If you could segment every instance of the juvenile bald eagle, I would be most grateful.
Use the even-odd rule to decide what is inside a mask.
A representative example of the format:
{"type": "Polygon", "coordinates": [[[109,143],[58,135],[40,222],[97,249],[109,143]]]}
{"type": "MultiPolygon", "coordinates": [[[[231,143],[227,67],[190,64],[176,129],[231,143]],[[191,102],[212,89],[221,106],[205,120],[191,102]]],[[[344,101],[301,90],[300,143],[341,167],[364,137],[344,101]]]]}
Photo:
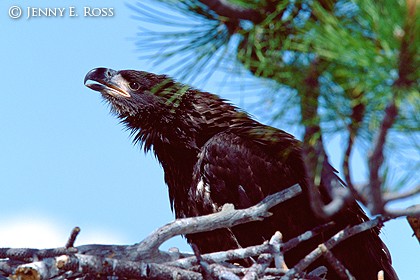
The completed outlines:
{"type": "MultiPolygon", "coordinates": [[[[271,237],[276,231],[280,231],[285,241],[327,222],[314,215],[310,207],[303,162],[301,154],[301,143],[288,133],[262,124],[252,119],[245,113],[213,94],[197,90],[175,81],[167,76],[132,70],[117,71],[105,68],[97,68],[90,71],[85,78],[86,86],[101,93],[104,99],[110,103],[112,110],[133,133],[135,142],[141,143],[146,151],[153,150],[164,170],[172,208],[177,218],[191,217],[217,212],[226,203],[233,203],[236,209],[246,208],[257,203],[267,196],[298,183],[304,189],[302,194],[272,209],[273,215],[261,222],[254,222],[205,233],[186,235],[188,242],[196,244],[201,253],[212,252],[260,244],[271,237]]],[[[387,249],[378,236],[380,229],[374,229],[354,236],[341,243],[332,251],[357,279],[377,279],[377,271],[384,270],[386,279],[397,279],[387,249]]],[[[345,227],[363,222],[369,219],[354,201],[334,217],[335,225],[327,231],[285,254],[286,263],[291,267],[317,246],[345,227]]],[[[327,163],[323,173],[338,181],[334,169],[327,163]]],[[[329,269],[328,279],[338,279],[333,269],[329,269]]],[[[313,266],[329,266],[324,260],[320,259],[313,266]]]]}

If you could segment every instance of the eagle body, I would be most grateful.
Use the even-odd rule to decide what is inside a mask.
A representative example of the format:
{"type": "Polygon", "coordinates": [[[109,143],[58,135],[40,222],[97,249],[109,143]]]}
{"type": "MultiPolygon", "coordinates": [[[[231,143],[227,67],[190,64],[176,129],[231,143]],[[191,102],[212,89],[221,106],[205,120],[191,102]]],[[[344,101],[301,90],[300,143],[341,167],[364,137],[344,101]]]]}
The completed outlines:
{"type": "MultiPolygon", "coordinates": [[[[101,92],[103,97],[111,104],[111,109],[132,132],[135,142],[139,142],[146,151],[152,150],[163,167],[172,209],[177,218],[198,216],[218,212],[225,203],[231,203],[238,209],[250,207],[269,195],[287,188],[297,183],[302,187],[302,194],[273,208],[272,216],[260,222],[254,222],[209,232],[186,235],[188,242],[196,244],[201,253],[213,252],[261,244],[277,231],[281,232],[285,241],[327,222],[314,214],[310,207],[303,161],[301,152],[302,144],[291,135],[281,130],[264,125],[252,119],[248,115],[214,94],[200,91],[176,82],[167,76],[132,70],[117,71],[106,68],[95,68],[85,76],[85,84],[92,89],[101,92]]],[[[386,279],[398,279],[392,267],[388,251],[378,236],[380,229],[374,229],[354,236],[339,244],[332,252],[350,271],[358,279],[376,279],[379,271],[384,270],[386,279]]],[[[286,253],[286,263],[290,268],[319,245],[344,228],[369,220],[355,200],[333,218],[334,225],[321,234],[286,253]]],[[[331,166],[325,162],[322,173],[327,175],[321,179],[321,192],[325,202],[329,202],[328,192],[322,189],[323,180],[339,180],[331,166]]],[[[329,268],[327,279],[340,279],[322,257],[308,269],[323,265],[329,268]]]]}

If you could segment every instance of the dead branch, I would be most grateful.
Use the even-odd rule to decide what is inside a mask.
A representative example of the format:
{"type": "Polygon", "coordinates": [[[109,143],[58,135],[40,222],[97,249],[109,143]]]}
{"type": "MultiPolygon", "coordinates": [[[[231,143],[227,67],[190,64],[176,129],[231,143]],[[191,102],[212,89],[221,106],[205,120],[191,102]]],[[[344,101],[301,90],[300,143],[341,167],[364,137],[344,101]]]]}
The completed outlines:
{"type": "Polygon", "coordinates": [[[319,247],[322,252],[324,257],[342,279],[356,280],[355,279],[355,278],[348,270],[333,254],[324,244],[319,245],[319,247]]]}
{"type": "Polygon", "coordinates": [[[8,258],[14,260],[27,262],[28,261],[34,261],[38,259],[42,259],[61,255],[77,253],[77,249],[73,248],[66,248],[62,247],[64,248],[42,249],[18,248],[0,248],[0,259],[8,258]]]}
{"type": "Polygon", "coordinates": [[[79,227],[75,227],[72,231],[68,240],[65,246],[65,248],[69,248],[74,247],[74,244],[77,237],[80,232],[80,228],[79,227]]]}
{"type": "Polygon", "coordinates": [[[375,227],[390,219],[379,216],[377,218],[362,223],[346,229],[342,230],[333,236],[328,240],[324,243],[319,245],[316,249],[311,252],[303,259],[285,274],[281,279],[282,280],[293,279],[297,275],[303,271],[312,263],[317,259],[324,254],[321,246],[325,246],[329,251],[338,244],[344,240],[354,235],[365,231],[375,227]]]}
{"type": "MultiPolygon", "coordinates": [[[[80,229],[76,228],[73,230],[65,248],[48,249],[44,250],[32,249],[12,249],[8,248],[0,249],[0,258],[16,261],[31,262],[27,264],[16,263],[13,269],[17,277],[23,277],[35,276],[40,279],[48,279],[58,277],[63,273],[69,273],[69,271],[77,271],[83,273],[89,273],[96,266],[95,273],[100,274],[113,275],[117,273],[121,276],[132,277],[142,275],[153,278],[160,268],[164,274],[168,271],[176,272],[180,278],[184,273],[182,268],[169,269],[175,266],[164,265],[160,266],[155,262],[171,261],[176,254],[178,258],[182,255],[178,252],[163,253],[157,249],[165,241],[174,236],[184,234],[202,232],[224,227],[231,227],[243,223],[260,220],[270,216],[269,209],[278,204],[297,195],[301,192],[301,187],[297,184],[283,191],[269,196],[256,205],[247,209],[236,210],[230,205],[225,205],[221,212],[207,216],[181,219],[168,224],[157,230],[146,238],[143,242],[130,246],[98,245],[87,245],[76,248],[72,247],[80,229]],[[147,267],[135,270],[131,268],[135,264],[139,265],[139,261],[147,267]],[[127,272],[119,272],[127,268],[127,272]],[[113,255],[113,259],[106,257],[113,255]],[[111,263],[113,268],[108,268],[111,263]],[[156,271],[152,272],[154,267],[156,271]]],[[[11,271],[2,261],[3,272],[11,271]]],[[[269,247],[266,251],[271,252],[269,247]]]]}
{"type": "MultiPolygon", "coordinates": [[[[343,230],[321,245],[295,266],[289,270],[284,262],[283,253],[329,228],[334,223],[328,223],[306,232],[284,243],[281,240],[281,233],[275,233],[269,242],[254,246],[221,252],[200,255],[197,250],[194,257],[175,250],[164,252],[158,250],[160,243],[177,234],[193,233],[210,230],[224,226],[229,227],[248,221],[252,221],[268,216],[268,209],[288,197],[292,197],[300,193],[300,187],[296,185],[285,191],[269,197],[259,204],[247,209],[235,210],[230,206],[226,206],[223,211],[212,215],[181,220],[181,223],[173,222],[154,232],[157,236],[163,232],[164,238],[155,238],[151,235],[145,239],[147,245],[141,249],[157,250],[153,252],[139,254],[138,249],[141,243],[129,246],[103,245],[87,245],[76,247],[40,250],[32,249],[0,249],[0,258],[7,259],[0,262],[0,275],[6,276],[12,274],[15,279],[63,279],[92,276],[145,279],[229,279],[236,280],[241,278],[250,279],[273,277],[282,277],[282,279],[290,279],[300,273],[320,256],[325,255],[331,262],[336,270],[347,277],[352,277],[342,264],[329,251],[340,242],[356,234],[374,227],[390,218],[379,218],[343,230]],[[237,266],[227,263],[227,261],[250,258],[258,257],[256,263],[248,268],[237,266]],[[183,223],[187,221],[191,222],[192,229],[183,223]],[[269,267],[272,262],[276,263],[276,268],[269,267]],[[165,256],[161,259],[155,258],[160,254],[165,256]],[[217,217],[209,221],[209,216],[217,217]],[[173,228],[177,233],[169,233],[173,228]],[[214,222],[224,224],[215,226],[214,222]],[[139,260],[139,255],[146,258],[139,260]],[[196,223],[202,223],[208,227],[200,225],[196,223]]],[[[74,229],[66,245],[72,245],[80,229],[74,229]]],[[[317,275],[326,273],[325,267],[313,272],[317,275]]]]}
{"type": "MultiPolygon", "coordinates": [[[[65,279],[92,275],[97,276],[113,276],[121,278],[174,279],[231,279],[236,280],[241,278],[248,279],[266,278],[270,275],[284,279],[290,279],[298,275],[323,254],[330,262],[337,272],[351,279],[351,275],[340,262],[332,254],[330,250],[342,241],[354,235],[377,226],[390,218],[379,217],[373,220],[342,230],[309,254],[294,267],[289,270],[284,262],[283,253],[329,228],[334,223],[328,223],[306,232],[284,243],[281,240],[281,233],[275,233],[269,242],[250,247],[202,255],[197,250],[194,257],[181,253],[177,250],[173,250],[169,253],[162,252],[157,249],[162,241],[178,234],[194,233],[222,227],[230,227],[246,221],[252,221],[268,216],[268,209],[288,197],[292,197],[300,193],[300,187],[296,185],[289,189],[269,197],[259,204],[247,209],[235,210],[230,206],[226,206],[221,212],[207,216],[184,219],[166,225],[145,239],[146,245],[142,249],[157,250],[152,252],[139,254],[138,248],[142,243],[129,246],[99,245],[88,245],[76,247],[40,250],[30,249],[0,249],[0,258],[9,258],[0,262],[0,275],[6,276],[13,273],[15,279],[65,279]],[[258,257],[256,263],[248,268],[230,265],[227,261],[250,258],[258,257]],[[170,258],[156,259],[158,254],[167,254],[170,258]],[[154,234],[158,235],[164,233],[164,238],[152,238],[154,234]],[[183,223],[187,221],[191,222],[192,229],[183,223]],[[277,268],[269,267],[273,260],[277,268]],[[207,228],[196,223],[207,224],[207,228]],[[176,233],[169,233],[173,228],[176,233]],[[139,260],[139,255],[146,258],[139,260]],[[214,222],[223,224],[215,226],[214,222]],[[209,217],[217,217],[209,221],[209,217]],[[147,258],[154,255],[156,258],[147,258]]],[[[75,229],[66,245],[72,245],[80,229],[75,229]]],[[[325,268],[320,268],[319,274],[325,274],[325,268]]]]}
{"type": "MultiPolygon", "coordinates": [[[[277,249],[272,247],[277,243],[274,238],[279,238],[274,236],[273,236],[272,240],[274,241],[271,244],[266,242],[260,245],[250,246],[246,248],[233,249],[228,251],[211,253],[201,255],[202,259],[208,262],[215,262],[219,263],[229,261],[241,259],[245,259],[267,253],[272,252],[270,253],[275,254],[277,249]]],[[[314,228],[313,230],[307,231],[300,235],[282,244],[279,249],[282,254],[294,248],[300,244],[300,243],[310,239],[315,236],[321,233],[333,225],[333,221],[324,225],[314,228]]],[[[185,257],[165,264],[178,267],[184,268],[191,267],[195,262],[195,257],[185,257]]],[[[280,266],[282,270],[287,269],[287,267],[280,266]]]]}
{"type": "Polygon", "coordinates": [[[267,253],[260,254],[257,262],[252,265],[248,270],[243,279],[244,280],[258,279],[265,275],[266,270],[270,265],[273,260],[275,264],[276,268],[288,269],[284,261],[284,257],[280,249],[282,242],[282,235],[280,232],[276,232],[270,240],[268,244],[271,248],[271,252],[267,253]]]}
{"type": "Polygon", "coordinates": [[[105,276],[114,276],[139,279],[147,278],[152,279],[203,279],[201,274],[177,268],[151,263],[147,263],[127,261],[88,255],[75,254],[73,255],[65,255],[53,258],[48,258],[41,261],[22,265],[17,268],[14,276],[18,279],[22,280],[31,279],[50,279],[59,276],[65,272],[69,272],[66,277],[76,277],[84,275],[89,275],[96,276],[100,275],[105,276]]]}
{"type": "Polygon", "coordinates": [[[217,213],[198,217],[179,219],[164,226],[151,233],[148,237],[138,244],[134,245],[133,249],[137,251],[137,254],[141,257],[146,256],[150,256],[150,252],[156,252],[162,243],[175,236],[203,232],[223,228],[229,228],[239,224],[241,224],[253,221],[260,221],[271,215],[267,210],[280,203],[298,195],[301,191],[301,188],[297,183],[291,187],[275,194],[268,196],[259,203],[249,208],[236,210],[234,209],[233,205],[229,204],[224,205],[222,211],[217,213]]]}

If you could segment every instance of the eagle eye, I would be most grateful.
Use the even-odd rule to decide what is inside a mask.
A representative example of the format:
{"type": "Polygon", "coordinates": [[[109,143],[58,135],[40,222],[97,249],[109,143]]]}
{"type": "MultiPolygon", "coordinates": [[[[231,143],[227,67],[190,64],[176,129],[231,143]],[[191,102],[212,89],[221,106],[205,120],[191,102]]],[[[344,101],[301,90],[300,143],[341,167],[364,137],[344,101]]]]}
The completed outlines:
{"type": "Polygon", "coordinates": [[[139,83],[135,82],[131,82],[130,81],[129,86],[130,89],[135,91],[139,89],[140,87],[139,83]]]}

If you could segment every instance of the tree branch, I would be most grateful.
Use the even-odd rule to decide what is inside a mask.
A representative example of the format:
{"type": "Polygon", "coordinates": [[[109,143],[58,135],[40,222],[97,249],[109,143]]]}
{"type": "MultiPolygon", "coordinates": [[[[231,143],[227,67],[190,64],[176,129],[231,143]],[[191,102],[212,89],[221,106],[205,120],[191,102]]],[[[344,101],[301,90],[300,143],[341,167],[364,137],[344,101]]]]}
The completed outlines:
{"type": "Polygon", "coordinates": [[[322,131],[320,125],[320,117],[318,113],[319,101],[319,78],[322,73],[322,60],[316,57],[312,62],[309,68],[306,76],[303,82],[303,88],[300,92],[300,101],[302,121],[305,126],[305,130],[303,142],[302,155],[304,160],[307,186],[311,208],[318,217],[326,219],[332,216],[341,210],[351,196],[349,190],[337,186],[338,180],[332,170],[329,170],[328,158],[325,149],[322,138],[322,131]],[[322,181],[323,188],[331,195],[331,202],[324,206],[319,189],[322,181]]]}
{"type": "MultiPolygon", "coordinates": [[[[266,253],[271,252],[275,253],[276,249],[272,248],[271,244],[267,243],[264,243],[260,245],[250,246],[246,248],[233,249],[228,251],[211,253],[201,255],[202,259],[208,262],[212,261],[220,263],[221,262],[230,261],[240,259],[245,259],[256,256],[266,253]]],[[[284,253],[296,247],[301,243],[314,237],[331,227],[335,223],[331,222],[318,227],[317,227],[298,236],[289,240],[281,245],[280,250],[281,253],[284,253]]],[[[166,263],[171,266],[173,266],[185,268],[189,267],[195,263],[195,257],[189,257],[181,259],[166,263]]],[[[285,267],[280,268],[285,270],[285,267]]]]}
{"type": "Polygon", "coordinates": [[[411,217],[420,217],[420,204],[417,204],[404,209],[389,209],[387,206],[384,210],[387,216],[394,217],[406,216],[411,217]]]}
{"type": "Polygon", "coordinates": [[[414,196],[420,194],[420,184],[412,189],[408,190],[409,191],[399,193],[397,192],[391,193],[387,193],[383,194],[383,197],[384,203],[392,202],[393,201],[402,199],[414,196]]]}
{"type": "Polygon", "coordinates": [[[203,216],[176,220],[160,228],[153,232],[141,242],[135,245],[134,248],[140,256],[148,255],[152,252],[156,252],[161,244],[171,238],[177,235],[182,235],[203,232],[223,228],[229,228],[239,224],[241,224],[253,221],[260,221],[271,215],[268,211],[269,209],[278,204],[294,197],[301,193],[301,188],[297,183],[291,187],[275,194],[268,196],[259,203],[247,209],[243,209],[235,210],[231,204],[224,205],[221,212],[203,216]]]}
{"type": "Polygon", "coordinates": [[[71,272],[66,276],[76,277],[90,274],[95,277],[99,275],[108,276],[114,276],[139,279],[147,278],[152,279],[203,279],[200,273],[193,272],[178,268],[168,267],[168,266],[151,263],[142,263],[101,257],[88,255],[74,254],[76,255],[65,255],[53,258],[49,258],[45,259],[41,262],[36,262],[19,266],[14,275],[19,279],[23,280],[40,279],[50,279],[59,276],[65,272],[71,272]]]}
{"type": "Polygon", "coordinates": [[[379,216],[377,218],[365,222],[346,229],[342,230],[333,236],[328,240],[310,253],[303,259],[300,261],[280,279],[283,280],[293,279],[295,275],[297,275],[303,271],[312,263],[317,259],[324,253],[320,246],[325,246],[329,251],[338,244],[344,240],[352,236],[370,229],[375,227],[390,219],[379,216]]]}
{"type": "Polygon", "coordinates": [[[333,254],[324,244],[322,244],[318,246],[323,255],[328,262],[335,270],[339,276],[343,279],[355,280],[356,279],[348,270],[333,254]]]}
{"type": "Polygon", "coordinates": [[[262,15],[257,11],[259,10],[245,8],[234,4],[227,0],[198,0],[205,5],[211,10],[220,16],[226,17],[231,19],[240,20],[248,20],[258,24],[262,19],[262,15]]]}
{"type": "Polygon", "coordinates": [[[74,247],[74,243],[77,237],[80,232],[80,228],[79,227],[75,227],[72,231],[68,240],[65,246],[65,248],[70,248],[74,247]]]}
{"type": "MultiPolygon", "coordinates": [[[[354,146],[354,142],[359,130],[361,122],[362,122],[365,114],[366,106],[361,102],[352,107],[352,113],[350,117],[350,122],[347,128],[349,133],[347,142],[347,146],[345,152],[342,166],[345,179],[347,186],[350,190],[355,198],[361,202],[366,206],[367,203],[363,196],[359,194],[354,185],[351,178],[350,163],[350,157],[354,146]]],[[[354,97],[356,101],[360,99],[361,94],[354,97]]]]}
{"type": "Polygon", "coordinates": [[[62,248],[46,249],[41,249],[19,248],[0,248],[0,259],[9,258],[15,260],[27,262],[28,261],[33,261],[37,259],[42,259],[67,254],[72,254],[77,252],[77,249],[73,248],[66,248],[62,248]]]}
{"type": "MultiPolygon", "coordinates": [[[[196,256],[163,263],[150,263],[150,259],[138,260],[128,260],[126,256],[133,256],[132,251],[138,246],[88,245],[78,247],[79,252],[96,252],[98,255],[89,255],[80,253],[74,254],[69,251],[66,255],[46,258],[39,261],[34,257],[31,263],[24,264],[20,261],[13,260],[13,256],[21,259],[31,254],[36,256],[40,255],[49,256],[44,252],[59,252],[55,249],[45,250],[21,249],[17,251],[3,250],[2,258],[10,258],[5,262],[0,261],[0,272],[9,274],[14,270],[14,277],[21,279],[65,279],[85,276],[114,276],[128,278],[169,279],[203,279],[203,275],[207,275],[212,278],[235,279],[242,275],[250,279],[254,276],[263,277],[270,275],[280,276],[295,275],[303,270],[322,254],[328,254],[329,250],[342,241],[351,236],[374,227],[388,219],[379,217],[373,220],[342,230],[307,256],[304,260],[300,262],[289,271],[283,261],[283,253],[329,228],[331,223],[318,227],[284,243],[281,242],[281,234],[277,231],[269,241],[259,245],[222,252],[201,255],[196,251],[196,256]],[[259,256],[257,263],[249,268],[229,265],[226,261],[249,258],[254,256],[259,256]],[[273,259],[277,268],[268,268],[273,259]],[[27,250],[29,253],[21,254],[23,250],[27,250]],[[197,264],[197,260],[201,267],[201,271],[197,264]],[[97,247],[96,250],[87,247],[97,247]],[[203,266],[207,274],[203,273],[203,266]]],[[[332,261],[336,263],[337,269],[344,271],[337,260],[330,256],[332,261]]],[[[271,198],[266,201],[270,206],[266,206],[267,209],[275,204],[271,198]]],[[[231,219],[241,219],[242,215],[237,215],[231,219]]],[[[300,190],[298,184],[291,189],[300,190]]],[[[185,229],[189,232],[195,232],[195,230],[185,229]]],[[[177,255],[182,256],[178,251],[177,255]]]]}
{"type": "Polygon", "coordinates": [[[384,160],[383,152],[385,144],[389,129],[392,127],[398,114],[398,109],[396,105],[394,100],[392,100],[385,110],[385,115],[383,120],[381,124],[379,132],[374,144],[373,149],[368,158],[369,174],[368,202],[368,206],[372,213],[373,214],[382,214],[384,210],[384,203],[381,192],[382,182],[380,175],[380,169],[383,164],[384,160]]]}
{"type": "Polygon", "coordinates": [[[287,269],[287,268],[284,262],[284,257],[280,250],[281,244],[282,235],[280,232],[276,232],[269,241],[269,245],[271,249],[269,253],[264,253],[259,255],[257,262],[252,265],[248,270],[243,279],[243,280],[260,279],[264,275],[266,270],[274,259],[274,261],[276,268],[281,269],[279,268],[287,269]]]}

